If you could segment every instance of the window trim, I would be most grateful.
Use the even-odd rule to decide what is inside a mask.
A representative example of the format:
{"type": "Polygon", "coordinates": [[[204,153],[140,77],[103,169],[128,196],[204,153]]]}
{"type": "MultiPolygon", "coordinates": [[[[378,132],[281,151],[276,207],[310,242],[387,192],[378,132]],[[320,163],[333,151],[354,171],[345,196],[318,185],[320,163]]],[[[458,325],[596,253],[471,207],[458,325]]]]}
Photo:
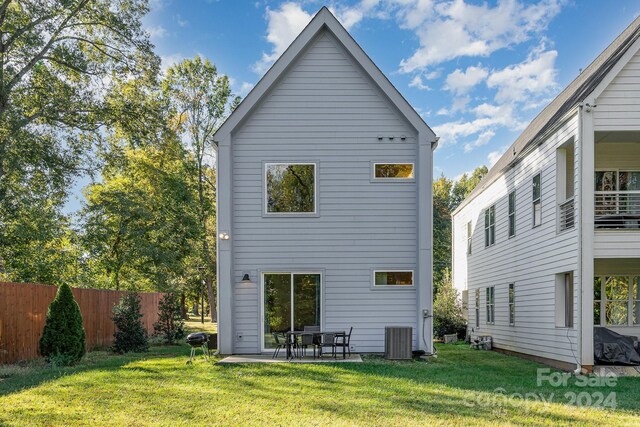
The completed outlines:
{"type": "Polygon", "coordinates": [[[575,277],[573,271],[564,272],[555,274],[554,307],[555,327],[557,329],[574,329],[575,325],[575,299],[576,295],[575,282],[575,277]],[[568,299],[569,289],[570,291],[571,300],[568,299]],[[562,305],[560,305],[560,298],[562,298],[562,305]],[[569,278],[569,282],[567,281],[567,277],[569,278]]]}
{"type": "Polygon", "coordinates": [[[486,320],[486,324],[491,325],[495,325],[495,286],[488,286],[485,290],[485,298],[486,316],[487,316],[486,320]],[[491,294],[491,299],[489,299],[489,294],[491,294]],[[491,313],[491,316],[488,315],[491,313]],[[491,320],[488,318],[491,317],[491,320]],[[488,291],[491,290],[491,292],[488,291]]]}
{"type": "Polygon", "coordinates": [[[382,182],[387,182],[405,183],[416,182],[416,169],[415,162],[411,161],[370,161],[370,168],[371,171],[370,176],[370,181],[379,183],[382,182]],[[382,178],[376,177],[375,172],[376,165],[383,165],[385,164],[412,165],[412,170],[413,176],[409,178],[400,178],[386,177],[382,178]]]}
{"type": "Polygon", "coordinates": [[[508,288],[508,293],[509,315],[509,325],[511,326],[515,326],[515,283],[509,283],[508,288]]]}
{"type": "Polygon", "coordinates": [[[515,189],[509,193],[508,198],[508,238],[516,237],[516,202],[517,198],[516,191],[515,189]],[[511,200],[512,195],[513,197],[513,212],[511,209],[512,205],[511,200]],[[511,224],[513,220],[513,231],[511,224]]]}
{"type": "Polygon", "coordinates": [[[480,328],[480,288],[476,288],[475,291],[475,315],[476,317],[475,322],[476,328],[480,328]]]}
{"type": "Polygon", "coordinates": [[[319,161],[262,161],[262,177],[263,183],[262,218],[273,217],[290,217],[288,218],[303,217],[319,217],[319,172],[319,161]],[[270,165],[313,165],[314,169],[314,212],[268,212],[267,168],[270,165]]]}
{"type": "Polygon", "coordinates": [[[485,234],[485,248],[491,247],[491,246],[495,245],[495,224],[496,220],[495,209],[495,203],[489,207],[485,209],[485,228],[484,226],[485,234]],[[489,214],[488,219],[489,219],[487,224],[487,213],[489,214]],[[493,215],[493,222],[491,222],[491,218],[493,215]],[[489,240],[486,238],[489,237],[489,240]],[[489,232],[487,235],[487,231],[489,232]]]}
{"type": "Polygon", "coordinates": [[[416,289],[415,278],[415,269],[411,268],[410,269],[388,268],[371,268],[371,281],[370,288],[373,290],[387,290],[410,289],[416,289]],[[412,285],[376,285],[375,280],[375,276],[377,272],[411,272],[412,278],[412,285]]]}
{"type": "Polygon", "coordinates": [[[542,172],[539,172],[532,176],[532,228],[538,227],[542,225],[542,172]],[[535,190],[533,182],[535,181],[536,177],[539,177],[539,183],[540,193],[538,197],[539,198],[535,198],[535,190]],[[536,203],[540,203],[540,222],[536,224],[535,219],[535,211],[536,203]]]}
{"type": "Polygon", "coordinates": [[[640,298],[636,298],[633,294],[634,279],[636,280],[637,286],[640,286],[640,274],[596,274],[594,277],[594,283],[596,278],[600,278],[600,300],[596,300],[594,294],[594,303],[599,302],[600,314],[600,322],[597,326],[594,320],[594,326],[613,327],[621,327],[623,328],[636,327],[640,326],[640,323],[634,323],[634,303],[640,303],[640,298]],[[612,278],[612,277],[625,278],[627,279],[627,320],[625,324],[618,325],[614,324],[608,324],[606,318],[606,302],[623,302],[626,300],[615,300],[609,299],[606,295],[606,289],[607,279],[612,278]]]}

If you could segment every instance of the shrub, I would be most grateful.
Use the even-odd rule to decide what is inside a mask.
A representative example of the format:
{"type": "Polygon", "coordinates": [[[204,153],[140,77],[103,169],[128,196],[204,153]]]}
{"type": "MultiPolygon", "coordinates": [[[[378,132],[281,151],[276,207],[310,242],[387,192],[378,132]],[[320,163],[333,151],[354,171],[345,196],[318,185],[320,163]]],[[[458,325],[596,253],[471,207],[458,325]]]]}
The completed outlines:
{"type": "Polygon", "coordinates": [[[53,364],[59,366],[72,364],[80,360],[85,353],[86,339],[81,313],[78,305],[75,300],[71,289],[67,284],[63,284],[58,289],[56,296],[49,306],[46,316],[46,321],[39,345],[40,354],[53,364]]]}
{"type": "Polygon", "coordinates": [[[182,317],[180,301],[175,293],[166,293],[160,301],[159,306],[159,318],[158,322],[154,324],[154,329],[156,334],[163,337],[165,342],[169,344],[173,344],[177,340],[184,337],[184,322],[182,317]]]}
{"type": "Polygon", "coordinates": [[[117,353],[138,352],[146,352],[149,348],[147,332],[141,321],[143,315],[141,312],[141,300],[139,294],[135,292],[127,292],[121,299],[118,305],[114,306],[113,311],[113,318],[116,328],[114,335],[114,342],[112,346],[112,350],[117,353]]]}
{"type": "Polygon", "coordinates": [[[445,270],[443,279],[438,288],[438,292],[435,298],[433,308],[433,316],[434,337],[441,338],[446,334],[457,334],[459,338],[464,338],[466,333],[466,322],[463,316],[462,309],[462,304],[457,291],[452,284],[449,272],[445,270]]]}

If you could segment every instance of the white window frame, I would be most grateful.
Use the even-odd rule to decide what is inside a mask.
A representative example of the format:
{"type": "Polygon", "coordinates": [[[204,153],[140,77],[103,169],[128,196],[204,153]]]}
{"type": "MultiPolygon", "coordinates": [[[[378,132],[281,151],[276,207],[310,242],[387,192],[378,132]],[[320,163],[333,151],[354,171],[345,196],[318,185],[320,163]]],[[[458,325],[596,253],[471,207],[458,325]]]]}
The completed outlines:
{"type": "Polygon", "coordinates": [[[472,253],[472,233],[473,235],[472,221],[469,221],[466,226],[467,236],[467,255],[471,255],[472,253]]]}
{"type": "Polygon", "coordinates": [[[596,278],[600,278],[600,300],[593,300],[599,302],[600,308],[600,323],[594,326],[617,327],[636,327],[640,326],[640,323],[634,323],[634,303],[640,304],[640,297],[634,296],[632,291],[634,282],[634,278],[640,287],[640,274],[614,274],[600,275],[601,274],[593,276],[596,278]],[[611,300],[606,297],[606,280],[612,277],[622,277],[627,278],[628,291],[627,310],[627,323],[620,325],[608,324],[606,317],[606,302],[621,302],[624,300],[611,300]]]}
{"type": "Polygon", "coordinates": [[[508,291],[509,313],[509,325],[514,327],[515,323],[515,283],[510,283],[508,286],[508,291]]]}
{"type": "Polygon", "coordinates": [[[409,161],[384,161],[386,162],[378,161],[371,161],[371,176],[370,178],[371,182],[416,182],[416,171],[415,162],[409,161]],[[376,177],[376,165],[386,165],[384,164],[411,165],[412,169],[413,176],[409,178],[405,178],[381,177],[376,177]]]}
{"type": "Polygon", "coordinates": [[[371,270],[371,289],[378,290],[390,290],[411,289],[415,289],[415,269],[390,269],[376,268],[371,270]],[[376,285],[375,280],[375,276],[377,272],[382,272],[386,273],[391,272],[411,272],[412,281],[412,285],[376,285]]]}
{"type": "Polygon", "coordinates": [[[475,289],[475,324],[476,328],[480,328],[480,288],[476,288],[478,289],[475,289]]]}
{"type": "Polygon", "coordinates": [[[575,301],[575,280],[573,272],[564,272],[555,275],[556,279],[555,294],[555,324],[556,328],[565,329],[573,329],[575,324],[574,320],[575,314],[574,299],[575,301]]]}
{"type": "Polygon", "coordinates": [[[532,177],[532,228],[536,228],[542,224],[542,173],[538,172],[532,177]],[[540,184],[539,185],[540,193],[538,198],[533,198],[535,196],[534,189],[535,189],[534,184],[536,177],[539,177],[540,184]],[[538,223],[535,222],[536,218],[535,216],[536,206],[538,202],[540,206],[540,222],[538,223]]]}
{"type": "Polygon", "coordinates": [[[495,324],[495,286],[490,286],[485,288],[486,314],[486,323],[490,325],[495,324]],[[491,298],[488,296],[491,295],[491,298]]]}
{"type": "Polygon", "coordinates": [[[263,202],[262,207],[263,217],[319,217],[318,200],[319,197],[318,186],[319,179],[318,174],[319,167],[318,166],[319,162],[315,161],[263,161],[262,164],[263,172],[262,176],[263,182],[263,202]],[[269,165],[313,165],[314,169],[314,212],[269,212],[268,207],[267,171],[269,165]]]}
{"type": "Polygon", "coordinates": [[[495,225],[496,219],[495,208],[495,204],[485,209],[485,228],[484,226],[485,234],[485,248],[493,246],[495,243],[495,225]],[[493,215],[493,223],[491,218],[493,215]],[[488,215],[488,223],[487,220],[487,213],[488,215]]]}
{"type": "Polygon", "coordinates": [[[517,196],[516,194],[516,190],[514,190],[509,193],[508,198],[508,237],[510,238],[515,237],[516,233],[516,200],[517,196]],[[513,195],[513,212],[511,209],[511,198],[513,195]],[[511,226],[513,221],[513,227],[511,226]]]}

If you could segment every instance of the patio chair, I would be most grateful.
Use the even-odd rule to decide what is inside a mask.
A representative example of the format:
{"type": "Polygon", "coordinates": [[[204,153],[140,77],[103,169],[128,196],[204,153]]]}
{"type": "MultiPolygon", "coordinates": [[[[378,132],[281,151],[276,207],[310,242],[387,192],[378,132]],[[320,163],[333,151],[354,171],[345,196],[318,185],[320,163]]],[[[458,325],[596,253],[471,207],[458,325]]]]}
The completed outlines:
{"type": "Polygon", "coordinates": [[[331,348],[331,355],[335,358],[335,346],[336,334],[332,333],[324,333],[316,335],[316,343],[315,343],[318,348],[318,357],[321,359],[324,353],[323,348],[331,348]]]}
{"type": "Polygon", "coordinates": [[[303,329],[304,332],[320,332],[320,326],[315,326],[315,325],[313,326],[304,326],[303,329]]]}
{"type": "Polygon", "coordinates": [[[336,336],[334,345],[335,349],[334,351],[337,353],[339,348],[342,348],[343,354],[348,354],[349,358],[351,357],[350,348],[350,339],[353,327],[351,327],[348,334],[343,335],[341,334],[336,336]]]}
{"type": "Polygon", "coordinates": [[[312,346],[313,350],[313,354],[314,360],[316,357],[316,345],[315,334],[311,333],[307,334],[301,334],[300,337],[299,348],[302,353],[303,357],[306,356],[307,347],[312,346]]]}
{"type": "Polygon", "coordinates": [[[275,345],[276,345],[274,353],[272,357],[274,360],[278,355],[280,350],[286,347],[286,338],[282,333],[274,332],[272,334],[274,341],[275,345]]]}

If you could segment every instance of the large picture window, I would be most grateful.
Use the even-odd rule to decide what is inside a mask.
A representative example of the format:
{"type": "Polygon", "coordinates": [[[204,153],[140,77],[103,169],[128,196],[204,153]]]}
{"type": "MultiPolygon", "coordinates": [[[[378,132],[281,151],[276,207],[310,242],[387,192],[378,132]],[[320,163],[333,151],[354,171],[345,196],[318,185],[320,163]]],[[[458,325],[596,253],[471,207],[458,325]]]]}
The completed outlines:
{"type": "Polygon", "coordinates": [[[316,163],[266,163],[265,166],[265,210],[266,214],[316,213],[316,163]]]}
{"type": "Polygon", "coordinates": [[[594,324],[602,326],[634,326],[640,324],[640,276],[597,276],[594,280],[594,324]]]}

